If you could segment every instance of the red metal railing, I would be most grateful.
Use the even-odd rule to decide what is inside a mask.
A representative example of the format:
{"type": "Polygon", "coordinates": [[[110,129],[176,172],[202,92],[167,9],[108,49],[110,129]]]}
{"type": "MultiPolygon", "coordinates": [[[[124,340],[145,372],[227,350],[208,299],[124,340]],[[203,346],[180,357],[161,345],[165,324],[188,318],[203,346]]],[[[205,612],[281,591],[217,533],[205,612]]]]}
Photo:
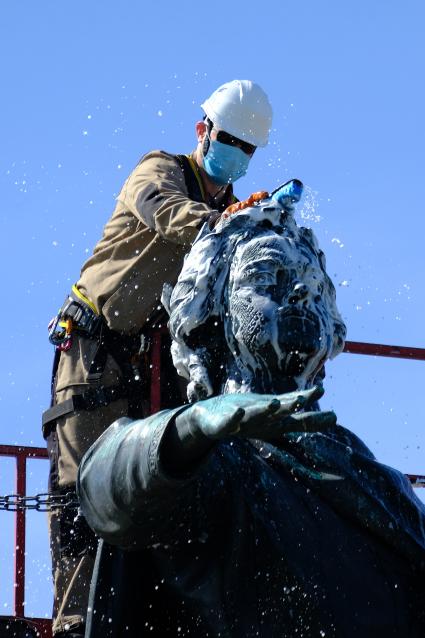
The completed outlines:
{"type": "MultiPolygon", "coordinates": [[[[14,588],[14,606],[13,613],[16,618],[24,619],[30,627],[37,630],[40,636],[47,638],[51,636],[51,621],[46,619],[32,618],[29,619],[25,618],[25,545],[26,519],[24,510],[17,510],[15,513],[15,535],[14,588]]],[[[0,445],[0,456],[13,457],[16,459],[16,465],[15,494],[21,496],[26,496],[26,465],[27,459],[47,459],[47,450],[43,448],[20,446],[0,445]]]]}
{"type": "Polygon", "coordinates": [[[371,343],[355,342],[347,341],[344,348],[344,352],[348,353],[397,358],[402,358],[414,360],[425,360],[425,348],[419,348],[387,345],[371,343]]]}
{"type": "MultiPolygon", "coordinates": [[[[397,358],[401,358],[413,360],[425,360],[425,349],[421,348],[398,346],[370,343],[346,341],[343,352],[347,353],[356,354],[397,358]]],[[[406,474],[413,486],[417,488],[421,487],[425,488],[425,476],[413,474],[406,474]]]]}
{"type": "MultiPolygon", "coordinates": [[[[15,580],[14,597],[14,617],[25,620],[29,627],[35,628],[43,638],[51,638],[51,620],[35,618],[26,618],[24,609],[25,589],[25,511],[19,509],[15,514],[15,565],[14,576],[15,580]]],[[[425,360],[425,349],[346,341],[344,352],[348,353],[409,359],[414,360],[425,360]]],[[[16,458],[16,488],[15,493],[20,496],[26,496],[26,459],[47,459],[47,451],[43,448],[4,445],[0,445],[0,456],[7,456],[16,458]]],[[[150,412],[155,413],[161,409],[161,352],[162,338],[166,331],[165,327],[152,332],[150,356],[151,375],[150,412]]],[[[407,474],[414,487],[425,487],[425,475],[407,474]]]]}

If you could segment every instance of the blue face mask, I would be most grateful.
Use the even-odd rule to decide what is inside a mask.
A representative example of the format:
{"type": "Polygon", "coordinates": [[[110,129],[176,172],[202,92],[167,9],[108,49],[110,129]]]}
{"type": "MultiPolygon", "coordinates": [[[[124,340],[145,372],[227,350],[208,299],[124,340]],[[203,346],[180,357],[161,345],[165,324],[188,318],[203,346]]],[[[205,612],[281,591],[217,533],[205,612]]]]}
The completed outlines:
{"type": "Polygon", "coordinates": [[[216,140],[210,140],[208,151],[203,158],[203,166],[208,174],[217,184],[224,185],[234,182],[246,174],[251,157],[237,147],[222,143],[216,140]]]}

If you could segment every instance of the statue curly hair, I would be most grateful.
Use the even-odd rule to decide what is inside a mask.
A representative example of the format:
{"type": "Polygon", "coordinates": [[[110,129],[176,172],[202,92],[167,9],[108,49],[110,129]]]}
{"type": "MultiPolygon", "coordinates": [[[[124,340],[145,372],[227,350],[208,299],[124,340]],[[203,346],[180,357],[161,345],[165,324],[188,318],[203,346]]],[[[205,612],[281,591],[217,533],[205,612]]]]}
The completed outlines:
{"type": "Polygon", "coordinates": [[[222,392],[259,391],[310,387],[320,373],[327,358],[332,357],[342,350],[346,331],[335,304],[335,288],[326,273],[324,256],[311,230],[297,226],[291,211],[282,209],[276,202],[266,201],[224,219],[212,230],[204,226],[188,255],[175,287],[165,286],[162,300],[170,315],[169,328],[173,340],[172,349],[173,360],[178,373],[189,381],[188,399],[194,401],[222,392]],[[285,379],[286,386],[276,388],[276,379],[285,379]]]}

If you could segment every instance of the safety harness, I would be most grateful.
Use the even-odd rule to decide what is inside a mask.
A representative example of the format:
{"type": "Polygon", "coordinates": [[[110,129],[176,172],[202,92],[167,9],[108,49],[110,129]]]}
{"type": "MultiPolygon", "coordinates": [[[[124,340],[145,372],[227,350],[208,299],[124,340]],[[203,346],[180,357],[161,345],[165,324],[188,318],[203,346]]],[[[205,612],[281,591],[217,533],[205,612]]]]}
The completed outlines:
{"type": "MultiPolygon", "coordinates": [[[[51,406],[42,414],[42,425],[43,437],[47,437],[55,427],[57,419],[82,411],[91,411],[106,406],[119,399],[128,398],[128,415],[132,418],[140,418],[144,416],[143,404],[147,398],[149,369],[147,358],[148,340],[145,334],[127,335],[111,330],[91,300],[84,295],[74,284],[58,313],[49,324],[49,340],[55,347],[55,354],[53,363],[51,387],[51,406]],[[87,378],[88,383],[99,382],[104,370],[109,353],[114,359],[122,372],[122,383],[112,386],[102,386],[92,387],[60,403],[55,403],[55,386],[58,367],[61,354],[71,348],[74,335],[95,340],[97,347],[90,366],[87,378]]],[[[195,163],[189,155],[175,155],[183,173],[189,198],[198,202],[206,202],[206,195],[195,163]]],[[[156,323],[151,318],[149,325],[156,323]]]]}
{"type": "Polygon", "coordinates": [[[146,360],[147,342],[145,334],[127,335],[112,330],[108,327],[104,318],[94,310],[91,305],[75,292],[75,285],[72,292],[66,299],[57,316],[50,324],[49,339],[56,347],[52,370],[51,393],[51,407],[42,414],[42,433],[46,438],[55,426],[57,419],[81,411],[91,411],[108,405],[112,402],[124,398],[128,399],[128,415],[135,419],[143,416],[143,401],[147,395],[147,364],[146,360]],[[95,385],[80,393],[74,394],[71,398],[59,403],[55,403],[55,388],[57,371],[61,354],[71,347],[75,335],[95,341],[96,345],[87,376],[88,383],[95,384],[99,382],[104,371],[108,355],[111,355],[118,365],[122,375],[122,381],[118,384],[110,386],[95,385]]]}

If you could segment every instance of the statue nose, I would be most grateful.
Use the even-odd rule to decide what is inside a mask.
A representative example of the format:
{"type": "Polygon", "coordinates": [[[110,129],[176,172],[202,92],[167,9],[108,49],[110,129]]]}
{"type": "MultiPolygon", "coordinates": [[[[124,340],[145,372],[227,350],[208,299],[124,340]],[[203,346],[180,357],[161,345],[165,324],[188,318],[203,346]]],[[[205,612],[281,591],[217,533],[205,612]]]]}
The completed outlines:
{"type": "Polygon", "coordinates": [[[288,298],[289,304],[295,304],[305,299],[309,293],[309,289],[307,285],[303,283],[297,283],[294,287],[288,298]]]}

